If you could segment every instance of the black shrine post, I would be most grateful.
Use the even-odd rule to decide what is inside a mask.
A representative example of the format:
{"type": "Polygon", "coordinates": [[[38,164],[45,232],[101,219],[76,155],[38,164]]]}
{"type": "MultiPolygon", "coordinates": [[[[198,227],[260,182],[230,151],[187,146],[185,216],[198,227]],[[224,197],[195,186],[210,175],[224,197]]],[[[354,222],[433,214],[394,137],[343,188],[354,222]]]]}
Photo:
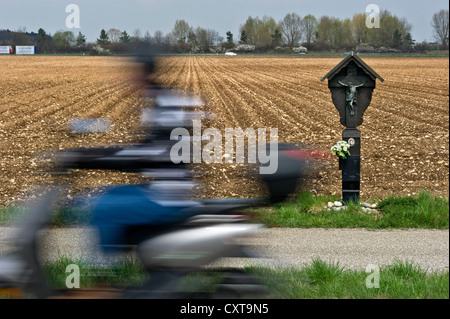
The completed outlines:
{"type": "Polygon", "coordinates": [[[340,123],[346,127],[343,131],[342,137],[350,146],[350,155],[345,159],[339,158],[339,169],[342,170],[342,199],[344,203],[351,201],[359,201],[360,195],[360,169],[361,161],[360,142],[361,134],[357,127],[361,125],[363,121],[363,116],[372,99],[372,93],[375,88],[376,80],[385,81],[373,70],[357,55],[356,56],[353,52],[347,56],[320,80],[328,79],[328,86],[331,92],[333,102],[340,115],[340,123]]]}

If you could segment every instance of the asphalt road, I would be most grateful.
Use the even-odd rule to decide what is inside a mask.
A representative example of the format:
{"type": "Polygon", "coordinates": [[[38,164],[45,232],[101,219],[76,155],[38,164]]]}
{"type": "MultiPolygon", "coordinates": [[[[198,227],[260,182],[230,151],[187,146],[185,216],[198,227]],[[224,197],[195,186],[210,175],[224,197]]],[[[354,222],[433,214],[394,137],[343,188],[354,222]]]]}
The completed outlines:
{"type": "MultiPolygon", "coordinates": [[[[449,269],[449,230],[378,230],[352,229],[264,229],[253,237],[242,240],[259,258],[247,259],[224,259],[213,265],[233,266],[256,265],[275,267],[301,267],[315,259],[319,259],[331,262],[337,262],[347,269],[357,269],[364,270],[370,265],[376,265],[380,267],[391,264],[396,260],[413,262],[422,268],[431,271],[444,271],[449,269]]],[[[40,243],[42,257],[45,261],[56,260],[62,255],[70,257],[76,260],[81,258],[94,263],[108,263],[124,256],[118,255],[107,258],[98,247],[98,238],[95,229],[89,228],[67,228],[63,229],[54,229],[46,231],[40,243]]],[[[0,254],[4,253],[13,249],[8,239],[14,234],[15,228],[0,227],[0,254]]]]}

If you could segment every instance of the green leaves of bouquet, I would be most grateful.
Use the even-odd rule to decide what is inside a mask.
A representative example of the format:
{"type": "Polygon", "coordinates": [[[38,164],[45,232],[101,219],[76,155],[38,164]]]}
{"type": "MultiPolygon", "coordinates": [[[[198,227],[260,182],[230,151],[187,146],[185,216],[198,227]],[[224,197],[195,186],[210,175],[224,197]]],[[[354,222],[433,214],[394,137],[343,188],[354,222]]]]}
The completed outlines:
{"type": "Polygon", "coordinates": [[[331,147],[331,152],[332,152],[337,156],[343,158],[341,159],[346,159],[350,154],[349,147],[350,149],[350,145],[345,141],[340,141],[331,147]]]}

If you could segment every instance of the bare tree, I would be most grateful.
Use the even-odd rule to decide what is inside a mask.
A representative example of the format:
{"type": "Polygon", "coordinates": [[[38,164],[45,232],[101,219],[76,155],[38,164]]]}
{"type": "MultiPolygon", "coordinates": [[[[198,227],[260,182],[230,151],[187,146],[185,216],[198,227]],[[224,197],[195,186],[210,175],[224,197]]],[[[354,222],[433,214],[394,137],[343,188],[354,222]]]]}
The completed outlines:
{"type": "Polygon", "coordinates": [[[320,42],[329,46],[333,45],[332,41],[333,37],[332,35],[333,21],[337,19],[338,18],[334,18],[327,16],[321,16],[318,22],[317,29],[317,37],[320,42]]]}
{"type": "Polygon", "coordinates": [[[144,35],[143,40],[146,43],[151,43],[152,39],[152,37],[149,31],[146,31],[144,35]]]}
{"type": "Polygon", "coordinates": [[[303,31],[301,23],[301,17],[295,13],[290,13],[285,16],[283,20],[280,21],[279,26],[283,35],[284,41],[289,47],[293,47],[299,44],[301,40],[303,35],[303,31]]]}
{"type": "Polygon", "coordinates": [[[122,37],[122,32],[120,30],[113,28],[112,28],[107,31],[107,34],[111,43],[118,43],[120,40],[121,35],[122,37]]]}
{"type": "Polygon", "coordinates": [[[449,10],[445,10],[443,9],[433,15],[431,24],[433,28],[433,37],[443,45],[448,45],[449,41],[449,10]]]}
{"type": "Polygon", "coordinates": [[[366,21],[367,15],[364,13],[358,13],[354,15],[352,19],[351,26],[353,38],[356,44],[366,43],[368,39],[368,29],[366,25],[366,21]]]}
{"type": "Polygon", "coordinates": [[[241,41],[244,43],[249,44],[256,45],[257,41],[257,37],[256,35],[257,31],[257,26],[259,19],[258,17],[254,18],[250,16],[249,16],[245,23],[244,24],[240,26],[241,37],[241,41]]]}
{"type": "Polygon", "coordinates": [[[133,32],[131,39],[136,42],[139,42],[141,39],[141,32],[139,28],[136,28],[133,32]]]}
{"type": "Polygon", "coordinates": [[[195,32],[197,42],[200,50],[204,52],[209,52],[209,51],[216,43],[220,41],[220,37],[217,31],[210,29],[206,29],[199,27],[198,26],[195,32]]]}
{"type": "Polygon", "coordinates": [[[185,43],[188,39],[189,34],[192,30],[191,26],[184,20],[177,20],[172,31],[173,36],[176,38],[176,41],[185,43]]]}
{"type": "Polygon", "coordinates": [[[197,46],[198,44],[196,32],[193,30],[191,30],[188,35],[187,42],[190,46],[197,46]]]}
{"type": "Polygon", "coordinates": [[[301,23],[305,38],[306,42],[308,46],[314,41],[317,30],[317,21],[316,19],[313,15],[309,14],[303,18],[301,23]]]}
{"type": "Polygon", "coordinates": [[[153,39],[155,44],[160,44],[162,43],[164,39],[164,35],[162,31],[160,30],[156,30],[154,33],[153,39]]]}
{"type": "MultiPolygon", "coordinates": [[[[271,47],[274,42],[274,36],[276,31],[278,30],[278,33],[281,33],[279,29],[278,25],[275,20],[271,17],[267,16],[264,16],[263,18],[258,21],[257,34],[257,38],[258,40],[256,44],[259,47],[271,47]]],[[[275,40],[275,44],[280,41],[279,40],[275,40]]]]}

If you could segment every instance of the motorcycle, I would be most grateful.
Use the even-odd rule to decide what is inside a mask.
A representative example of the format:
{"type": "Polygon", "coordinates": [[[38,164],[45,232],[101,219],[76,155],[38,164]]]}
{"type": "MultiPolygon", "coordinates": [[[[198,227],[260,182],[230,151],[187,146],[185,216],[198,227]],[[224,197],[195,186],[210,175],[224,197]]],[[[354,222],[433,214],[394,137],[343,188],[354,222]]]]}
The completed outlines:
{"type": "MultiPolygon", "coordinates": [[[[238,239],[253,235],[263,228],[261,224],[254,222],[244,211],[248,208],[265,206],[274,201],[280,201],[280,183],[286,189],[287,184],[292,192],[296,186],[295,179],[285,168],[291,165],[292,172],[298,177],[301,173],[301,162],[286,155],[282,161],[285,175],[278,178],[271,176],[271,180],[267,180],[269,189],[273,189],[273,201],[258,199],[225,199],[187,200],[183,195],[190,180],[158,180],[146,185],[125,185],[113,187],[100,195],[95,202],[93,222],[99,231],[102,248],[107,252],[135,252],[149,276],[148,280],[141,285],[125,288],[114,294],[115,297],[128,299],[143,298],[246,298],[264,295],[267,291],[255,278],[239,269],[213,269],[222,276],[222,282],[218,284],[208,293],[187,291],[179,291],[180,283],[190,274],[198,272],[208,272],[205,266],[226,257],[253,258],[252,252],[240,243],[238,239]],[[149,210],[157,211],[162,220],[155,220],[149,210]],[[145,213],[139,212],[145,206],[145,213]]],[[[16,251],[0,257],[0,296],[19,296],[29,298],[63,298],[72,294],[71,290],[55,290],[48,283],[39,254],[38,244],[41,232],[49,227],[54,208],[64,191],[63,187],[52,189],[36,203],[30,206],[25,218],[13,240],[16,246],[16,251]]],[[[91,159],[101,166],[100,157],[92,157],[91,150],[85,150],[91,159]]],[[[88,163],[85,156],[81,156],[84,164],[88,163]]],[[[111,150],[106,150],[108,158],[111,150]]],[[[119,157],[119,167],[123,167],[119,157]]],[[[86,166],[92,167],[92,162],[86,166]]],[[[110,162],[107,169],[111,169],[110,162]]],[[[93,151],[98,155],[98,150],[93,151]]]]}
{"type": "MultiPolygon", "coordinates": [[[[143,123],[149,126],[148,135],[143,142],[119,147],[72,149],[60,152],[54,161],[58,169],[56,173],[66,174],[74,169],[97,169],[144,173],[152,178],[151,183],[140,185],[121,185],[105,189],[93,202],[93,222],[100,235],[100,245],[106,251],[134,251],[150,278],[142,284],[118,290],[113,296],[120,298],[240,298],[264,294],[267,290],[255,278],[238,269],[213,270],[222,273],[222,280],[208,293],[179,290],[180,283],[192,273],[209,271],[206,266],[225,257],[254,257],[237,239],[253,235],[262,229],[263,225],[253,221],[245,211],[249,208],[260,207],[283,201],[298,188],[300,178],[307,172],[307,152],[289,144],[277,144],[278,171],[273,174],[261,175],[262,180],[266,185],[270,195],[268,199],[218,199],[198,200],[192,199],[193,180],[187,165],[173,163],[170,157],[170,149],[176,142],[168,138],[174,127],[189,127],[185,121],[199,114],[188,110],[199,106],[199,100],[191,97],[182,96],[169,90],[151,89],[156,104],[142,115],[143,123]]],[[[14,239],[16,250],[0,258],[0,297],[63,298],[69,294],[70,290],[55,290],[49,285],[39,254],[38,243],[42,230],[49,228],[53,209],[65,191],[61,188],[54,188],[28,208],[28,212],[14,239]]],[[[108,122],[90,119],[71,122],[72,131],[84,133],[90,131],[99,132],[107,127],[108,122]]],[[[145,61],[146,71],[153,71],[151,61],[145,61]]]]}

